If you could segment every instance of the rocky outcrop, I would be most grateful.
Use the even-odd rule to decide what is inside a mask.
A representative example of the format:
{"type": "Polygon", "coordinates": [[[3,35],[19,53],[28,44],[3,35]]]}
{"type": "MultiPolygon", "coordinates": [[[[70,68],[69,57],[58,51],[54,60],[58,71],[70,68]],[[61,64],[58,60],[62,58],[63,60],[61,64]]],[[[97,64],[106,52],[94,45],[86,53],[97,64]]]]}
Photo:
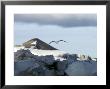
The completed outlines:
{"type": "Polygon", "coordinates": [[[66,60],[60,61],[60,59],[55,59],[53,55],[41,56],[35,55],[33,54],[28,50],[21,49],[14,53],[14,75],[17,76],[92,76],[90,75],[95,76],[97,73],[97,62],[92,60],[77,60],[77,55],[75,54],[67,54],[61,55],[57,58],[63,58],[66,60]]]}
{"type": "Polygon", "coordinates": [[[97,63],[93,61],[88,61],[90,62],[86,61],[79,61],[77,62],[73,62],[72,64],[68,65],[68,68],[64,71],[68,74],[66,75],[73,76],[90,76],[97,75],[95,74],[97,70],[97,65],[96,67],[97,63]]]}
{"type": "Polygon", "coordinates": [[[23,42],[23,46],[25,46],[25,48],[31,48],[29,47],[34,46],[35,49],[50,50],[57,50],[57,49],[44,42],[37,38],[33,38],[35,39],[32,39],[24,43],[23,42]],[[35,42],[35,44],[31,44],[34,42],[35,42]]]}

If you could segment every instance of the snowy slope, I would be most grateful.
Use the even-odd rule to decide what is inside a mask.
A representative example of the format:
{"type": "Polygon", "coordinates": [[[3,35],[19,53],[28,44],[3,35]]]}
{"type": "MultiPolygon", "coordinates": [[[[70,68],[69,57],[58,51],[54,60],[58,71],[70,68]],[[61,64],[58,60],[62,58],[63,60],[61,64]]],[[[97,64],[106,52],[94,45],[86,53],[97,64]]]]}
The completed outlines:
{"type": "Polygon", "coordinates": [[[29,49],[30,50],[32,54],[40,56],[51,55],[55,56],[62,55],[65,53],[66,53],[66,52],[58,50],[42,50],[30,48],[26,48],[23,46],[19,47],[14,47],[14,52],[17,52],[17,50],[24,49],[29,49]]]}

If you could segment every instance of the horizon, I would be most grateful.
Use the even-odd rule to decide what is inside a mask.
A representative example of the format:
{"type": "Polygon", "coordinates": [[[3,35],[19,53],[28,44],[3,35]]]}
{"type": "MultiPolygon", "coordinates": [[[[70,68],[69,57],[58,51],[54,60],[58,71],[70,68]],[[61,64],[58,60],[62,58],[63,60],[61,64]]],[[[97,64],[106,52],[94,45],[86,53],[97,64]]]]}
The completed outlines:
{"type": "Polygon", "coordinates": [[[17,45],[24,43],[24,42],[29,40],[33,38],[38,38],[43,41],[47,43],[51,42],[52,40],[55,41],[60,40],[64,40],[68,42],[69,43],[65,43],[61,42],[58,44],[53,43],[51,44],[50,45],[60,50],[68,52],[74,54],[72,53],[86,54],[92,56],[97,57],[97,24],[96,26],[97,21],[96,14],[75,14],[77,15],[72,14],[68,15],[56,14],[54,16],[50,14],[34,15],[35,20],[34,18],[33,20],[33,15],[29,14],[30,15],[15,14],[16,19],[14,19],[14,44],[18,44],[17,45]],[[17,20],[17,15],[20,18],[18,19],[17,20]],[[49,20],[49,16],[51,16],[50,18],[49,20]],[[29,16],[29,20],[28,18],[29,16]],[[85,19],[86,17],[86,21],[85,19]],[[75,22],[74,20],[75,18],[75,22]],[[70,23],[69,21],[70,19],[70,23]],[[85,24],[84,22],[85,20],[85,24]],[[25,19],[22,19],[23,18],[25,19]]]}

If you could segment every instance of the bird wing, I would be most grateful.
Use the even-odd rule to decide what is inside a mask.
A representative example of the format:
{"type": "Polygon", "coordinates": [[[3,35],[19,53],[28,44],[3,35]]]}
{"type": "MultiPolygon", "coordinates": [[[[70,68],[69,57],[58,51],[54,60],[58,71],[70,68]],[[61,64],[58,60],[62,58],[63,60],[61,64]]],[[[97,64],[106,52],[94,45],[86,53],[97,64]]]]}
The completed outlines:
{"type": "Polygon", "coordinates": [[[60,40],[56,42],[60,43],[58,42],[62,41],[65,42],[67,41],[61,40],[60,40]]]}
{"type": "Polygon", "coordinates": [[[48,44],[54,43],[52,42],[56,43],[56,41],[52,41],[48,44]]]}

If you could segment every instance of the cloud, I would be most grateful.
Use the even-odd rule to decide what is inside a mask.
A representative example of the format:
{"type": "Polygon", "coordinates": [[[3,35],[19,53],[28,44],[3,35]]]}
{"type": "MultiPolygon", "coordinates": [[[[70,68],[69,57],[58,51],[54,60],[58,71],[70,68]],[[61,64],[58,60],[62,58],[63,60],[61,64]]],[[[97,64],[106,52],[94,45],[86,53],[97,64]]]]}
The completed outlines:
{"type": "Polygon", "coordinates": [[[56,25],[64,27],[68,27],[81,26],[96,26],[97,24],[97,15],[95,14],[15,14],[14,17],[14,21],[17,22],[32,23],[36,23],[40,25],[56,25]]]}

